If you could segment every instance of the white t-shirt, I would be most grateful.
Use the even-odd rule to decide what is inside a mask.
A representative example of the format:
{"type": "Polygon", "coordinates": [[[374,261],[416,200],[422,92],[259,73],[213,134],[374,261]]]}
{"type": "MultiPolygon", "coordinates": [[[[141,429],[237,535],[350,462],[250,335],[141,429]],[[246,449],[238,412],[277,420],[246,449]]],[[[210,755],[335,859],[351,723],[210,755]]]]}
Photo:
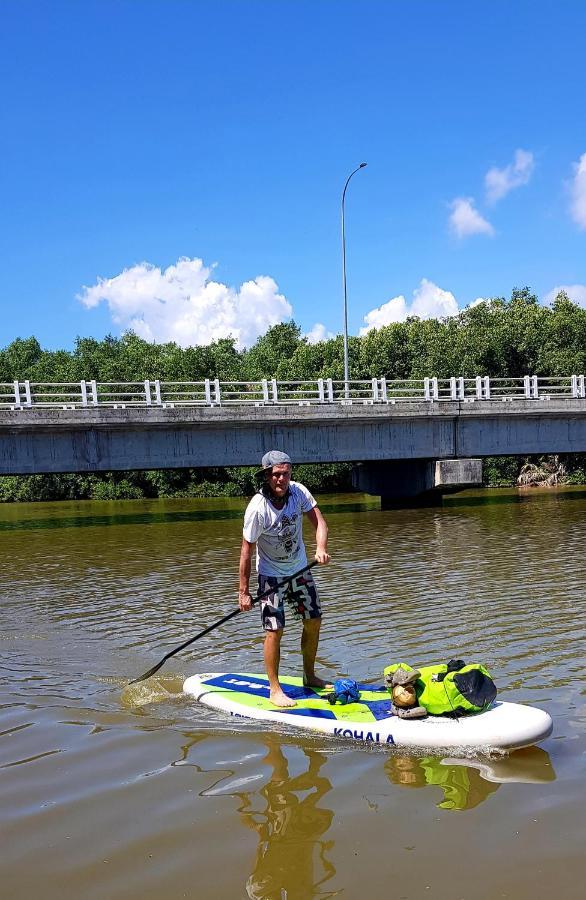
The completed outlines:
{"type": "Polygon", "coordinates": [[[301,484],[291,480],[287,502],[282,509],[277,510],[261,492],[257,493],[248,504],[244,517],[243,537],[250,543],[257,543],[257,569],[260,574],[279,577],[285,577],[302,568],[308,562],[302,536],[302,514],[308,512],[317,505],[313,495],[301,484]]]}

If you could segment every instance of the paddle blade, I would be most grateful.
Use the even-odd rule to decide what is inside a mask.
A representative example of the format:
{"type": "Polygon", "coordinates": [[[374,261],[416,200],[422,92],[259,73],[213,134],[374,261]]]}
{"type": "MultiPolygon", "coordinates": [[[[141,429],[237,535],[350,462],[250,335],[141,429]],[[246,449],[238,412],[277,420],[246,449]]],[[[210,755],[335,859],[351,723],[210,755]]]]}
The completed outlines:
{"type": "Polygon", "coordinates": [[[129,685],[136,684],[148,679],[158,671],[163,665],[166,660],[163,660],[157,664],[145,673],[139,677],[128,682],[129,685]]]}

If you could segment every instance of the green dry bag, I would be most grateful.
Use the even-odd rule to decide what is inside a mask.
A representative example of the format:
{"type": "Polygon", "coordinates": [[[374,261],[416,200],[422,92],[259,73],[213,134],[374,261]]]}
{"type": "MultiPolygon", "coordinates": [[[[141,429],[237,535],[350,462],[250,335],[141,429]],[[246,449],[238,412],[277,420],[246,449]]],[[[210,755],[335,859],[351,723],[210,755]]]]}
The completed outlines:
{"type": "MultiPolygon", "coordinates": [[[[488,671],[482,664],[466,664],[460,660],[452,660],[447,664],[419,667],[419,676],[414,683],[418,704],[426,709],[430,715],[457,716],[483,711],[495,700],[497,688],[488,671]]],[[[384,668],[385,681],[387,685],[398,667],[410,670],[414,668],[405,663],[399,663],[384,668]]]]}

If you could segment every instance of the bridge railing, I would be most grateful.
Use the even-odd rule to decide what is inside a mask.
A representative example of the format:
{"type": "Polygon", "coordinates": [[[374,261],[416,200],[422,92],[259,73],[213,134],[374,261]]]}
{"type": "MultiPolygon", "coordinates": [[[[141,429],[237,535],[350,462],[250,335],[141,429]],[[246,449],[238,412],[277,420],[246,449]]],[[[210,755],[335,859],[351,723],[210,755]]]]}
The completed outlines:
{"type": "Polygon", "coordinates": [[[99,406],[117,408],[155,406],[165,407],[243,405],[391,404],[403,402],[424,401],[428,402],[501,400],[505,401],[586,398],[585,375],[547,377],[526,375],[512,378],[477,376],[472,378],[456,377],[447,378],[397,379],[377,378],[347,381],[328,379],[278,381],[274,379],[262,379],[250,382],[213,380],[165,382],[150,380],[135,382],[98,382],[94,380],[75,382],[41,382],[19,381],[0,383],[0,408],[16,409],[33,408],[58,408],[73,409],[99,406]]]}
{"type": "Polygon", "coordinates": [[[220,381],[214,382],[215,393],[213,402],[218,405],[231,404],[244,404],[251,405],[268,403],[273,402],[269,388],[269,383],[265,380],[251,382],[229,381],[220,381]]]}
{"type": "Polygon", "coordinates": [[[347,383],[342,380],[331,380],[332,400],[331,402],[338,402],[342,403],[359,401],[371,403],[378,401],[378,379],[375,378],[367,380],[354,380],[347,383]]]}
{"type": "MultiPolygon", "coordinates": [[[[88,401],[92,405],[123,406],[144,406],[147,402],[147,395],[145,389],[145,382],[127,383],[103,383],[89,382],[90,394],[88,401]]],[[[86,385],[86,396],[81,390],[81,405],[86,405],[84,400],[87,396],[87,383],[86,385]]]]}
{"type": "Polygon", "coordinates": [[[148,405],[162,405],[185,406],[210,405],[212,401],[211,391],[206,391],[206,385],[205,381],[197,382],[161,382],[157,380],[152,382],[147,380],[144,384],[145,396],[149,396],[148,405]]]}
{"type": "Polygon", "coordinates": [[[429,385],[433,379],[391,379],[379,378],[380,389],[379,402],[385,402],[394,403],[400,401],[415,401],[428,400],[432,399],[429,385]]]}
{"type": "Polygon", "coordinates": [[[534,397],[546,399],[552,397],[586,397],[584,381],[584,376],[566,376],[564,377],[552,377],[548,378],[540,377],[534,377],[534,397]]]}

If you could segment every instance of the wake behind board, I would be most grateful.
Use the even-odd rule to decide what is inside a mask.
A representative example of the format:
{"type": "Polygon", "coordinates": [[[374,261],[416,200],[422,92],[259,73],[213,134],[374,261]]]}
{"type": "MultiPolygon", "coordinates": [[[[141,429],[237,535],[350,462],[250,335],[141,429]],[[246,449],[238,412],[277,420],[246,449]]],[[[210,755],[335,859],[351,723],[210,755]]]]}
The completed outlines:
{"type": "Polygon", "coordinates": [[[512,750],[530,746],[548,737],[553,727],[551,717],[543,710],[514,703],[497,701],[487,711],[454,719],[432,716],[422,720],[406,720],[393,715],[388,692],[384,686],[360,685],[361,701],[343,706],[339,704],[331,706],[327,700],[328,690],[304,687],[301,678],[282,676],[280,680],[285,693],[297,702],[293,708],[278,708],[270,702],[267,676],[238,673],[209,673],[187,677],[183,687],[184,692],[207,706],[224,711],[233,716],[270,721],[329,734],[335,737],[398,747],[429,749],[489,749],[512,750]]]}

